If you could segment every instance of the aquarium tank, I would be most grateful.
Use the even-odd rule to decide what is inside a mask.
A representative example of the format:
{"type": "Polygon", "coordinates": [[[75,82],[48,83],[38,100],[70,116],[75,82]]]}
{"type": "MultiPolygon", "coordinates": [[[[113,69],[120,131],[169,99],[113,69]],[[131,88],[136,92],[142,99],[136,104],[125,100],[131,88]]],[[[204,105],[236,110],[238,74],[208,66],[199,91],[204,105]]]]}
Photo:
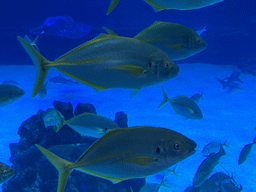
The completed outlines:
{"type": "Polygon", "coordinates": [[[10,0],[1,2],[0,51],[0,119],[1,123],[0,136],[0,191],[7,192],[173,192],[256,192],[256,187],[256,111],[256,15],[255,11],[256,1],[222,0],[88,0],[16,1],[10,0]]]}

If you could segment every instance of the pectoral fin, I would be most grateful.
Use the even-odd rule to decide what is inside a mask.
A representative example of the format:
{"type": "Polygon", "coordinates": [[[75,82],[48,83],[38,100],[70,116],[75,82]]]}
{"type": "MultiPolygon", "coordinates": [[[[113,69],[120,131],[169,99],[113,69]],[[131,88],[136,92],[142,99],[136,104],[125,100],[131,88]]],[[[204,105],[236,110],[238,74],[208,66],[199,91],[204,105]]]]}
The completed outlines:
{"type": "Polygon", "coordinates": [[[109,6],[107,13],[108,16],[115,8],[118,4],[120,0],[112,0],[110,5],[109,6]]]}
{"type": "Polygon", "coordinates": [[[117,66],[116,66],[104,69],[105,70],[114,70],[112,69],[126,71],[137,77],[141,76],[146,70],[142,67],[135,65],[119,65],[117,66]]]}
{"type": "Polygon", "coordinates": [[[184,49],[184,45],[182,44],[175,44],[167,46],[167,48],[172,49],[174,49],[178,51],[182,51],[184,49]]]}
{"type": "Polygon", "coordinates": [[[2,97],[4,98],[0,98],[0,101],[2,102],[6,102],[11,98],[7,97],[2,97]]]}

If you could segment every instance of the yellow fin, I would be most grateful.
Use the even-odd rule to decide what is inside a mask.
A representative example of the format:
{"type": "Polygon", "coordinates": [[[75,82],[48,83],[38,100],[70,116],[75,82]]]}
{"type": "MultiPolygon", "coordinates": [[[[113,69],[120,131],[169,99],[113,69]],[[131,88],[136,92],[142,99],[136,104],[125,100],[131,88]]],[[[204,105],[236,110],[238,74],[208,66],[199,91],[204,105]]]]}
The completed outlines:
{"type": "Polygon", "coordinates": [[[172,106],[175,111],[178,115],[181,115],[177,110],[173,104],[171,103],[172,106]]]}
{"type": "Polygon", "coordinates": [[[105,179],[112,181],[114,183],[118,183],[122,181],[130,179],[131,178],[115,178],[106,176],[90,171],[87,170],[83,168],[77,168],[75,169],[91,175],[105,179]]]}
{"type": "Polygon", "coordinates": [[[182,44],[174,44],[172,45],[166,46],[167,48],[174,49],[178,51],[182,51],[184,49],[184,45],[182,44]]]}
{"type": "Polygon", "coordinates": [[[136,65],[117,65],[119,66],[110,67],[103,70],[110,70],[114,69],[126,71],[137,77],[138,77],[142,75],[144,71],[147,71],[144,68],[136,65]]]}
{"type": "Polygon", "coordinates": [[[118,36],[118,34],[106,27],[103,27],[104,30],[109,34],[118,36]]]}
{"type": "Polygon", "coordinates": [[[141,89],[135,89],[131,92],[130,97],[131,99],[135,98],[137,96],[141,89]]]}
{"type": "Polygon", "coordinates": [[[161,108],[169,102],[170,100],[167,95],[163,87],[162,86],[162,91],[164,96],[164,100],[163,101],[158,108],[159,110],[161,108]]]}
{"type": "Polygon", "coordinates": [[[83,79],[73,75],[67,72],[60,69],[59,70],[59,71],[72,78],[82,83],[92,87],[97,91],[100,92],[98,91],[103,91],[109,89],[109,88],[99,85],[92,83],[83,79]]]}
{"type": "Polygon", "coordinates": [[[35,144],[36,146],[45,156],[55,167],[58,171],[59,173],[58,184],[58,188],[57,192],[64,192],[66,185],[67,182],[70,175],[73,170],[73,168],[69,168],[75,165],[75,163],[72,163],[61,158],[56,155],[48,150],[44,148],[39,145],[35,144]]]}
{"type": "Polygon", "coordinates": [[[32,98],[36,97],[36,96],[40,91],[42,88],[44,84],[44,82],[50,69],[51,68],[47,68],[47,65],[51,63],[51,62],[44,58],[33,46],[24,39],[22,37],[18,36],[17,38],[32,60],[37,70],[36,75],[36,79],[32,95],[32,98]]]}
{"type": "Polygon", "coordinates": [[[155,160],[154,159],[153,157],[145,156],[131,156],[133,157],[124,158],[126,159],[121,159],[113,163],[131,163],[143,166],[150,166],[151,162],[155,160]]]}
{"type": "Polygon", "coordinates": [[[166,8],[162,6],[157,4],[151,0],[143,0],[153,7],[154,11],[157,12],[167,9],[171,9],[170,8],[166,8]]]}
{"type": "Polygon", "coordinates": [[[9,100],[11,98],[7,97],[4,97],[0,98],[1,103],[2,102],[5,102],[9,100]]]}
{"type": "Polygon", "coordinates": [[[110,5],[109,6],[107,13],[108,16],[115,8],[118,4],[120,0],[112,0],[110,5]]]}
{"type": "MultiPolygon", "coordinates": [[[[141,35],[142,36],[149,31],[153,29],[152,28],[156,27],[156,26],[164,24],[164,22],[156,21],[158,22],[156,22],[142,31],[133,38],[140,39],[141,35]]],[[[152,41],[150,40],[145,40],[148,41],[152,41]]]]}

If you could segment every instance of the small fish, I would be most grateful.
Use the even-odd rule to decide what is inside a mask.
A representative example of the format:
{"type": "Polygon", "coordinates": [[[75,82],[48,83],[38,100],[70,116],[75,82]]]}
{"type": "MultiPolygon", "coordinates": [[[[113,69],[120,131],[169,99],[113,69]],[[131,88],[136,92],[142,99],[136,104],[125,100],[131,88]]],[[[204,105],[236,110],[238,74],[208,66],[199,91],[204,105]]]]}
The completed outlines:
{"type": "MultiPolygon", "coordinates": [[[[142,31],[133,38],[135,38],[151,44],[159,48],[165,52],[173,61],[185,59],[199,53],[205,49],[207,45],[206,41],[201,38],[195,31],[185,26],[175,23],[158,21],[153,24],[142,31]]],[[[108,28],[104,27],[107,32],[112,35],[118,35],[108,28]]]]}
{"type": "Polygon", "coordinates": [[[243,83],[243,82],[239,77],[241,73],[240,71],[234,71],[230,76],[230,77],[225,78],[222,80],[227,80],[227,83],[230,84],[235,83],[233,82],[238,82],[243,83]]]}
{"type": "Polygon", "coordinates": [[[41,99],[44,99],[48,97],[47,90],[47,88],[46,88],[48,84],[48,80],[43,86],[39,93],[41,99]]]}
{"type": "Polygon", "coordinates": [[[6,80],[1,84],[12,85],[19,85],[19,83],[15,81],[11,80],[6,80]]]}
{"type": "Polygon", "coordinates": [[[55,17],[50,17],[46,20],[42,26],[33,30],[31,30],[31,33],[35,35],[39,35],[46,34],[50,35],[66,37],[72,39],[78,39],[82,38],[88,34],[91,31],[92,27],[91,25],[86,25],[80,22],[74,20],[69,16],[57,16],[55,17]]]}
{"type": "Polygon", "coordinates": [[[240,154],[238,164],[241,165],[248,159],[254,144],[256,144],[256,138],[255,138],[253,143],[249,144],[246,145],[242,150],[240,154]]]}
{"type": "Polygon", "coordinates": [[[215,183],[208,179],[206,180],[205,180],[203,184],[197,187],[195,187],[191,186],[187,188],[184,192],[217,192],[221,191],[220,188],[222,187],[217,186],[215,183]]]}
{"type": "MultiPolygon", "coordinates": [[[[147,3],[153,8],[155,12],[159,12],[159,11],[171,9],[182,10],[189,10],[198,9],[212,5],[224,1],[222,0],[210,0],[212,1],[206,0],[143,0],[147,3]]],[[[107,16],[108,15],[115,9],[118,4],[120,0],[112,0],[107,12],[107,16]]]]}
{"type": "Polygon", "coordinates": [[[0,85],[0,107],[4,107],[9,105],[17,101],[22,98],[25,94],[25,91],[18,87],[14,85],[5,84],[1,84],[3,85],[0,85]]]}
{"type": "Polygon", "coordinates": [[[227,144],[228,139],[227,141],[226,139],[225,143],[222,144],[218,142],[212,142],[206,145],[203,150],[202,153],[205,155],[203,156],[207,156],[211,154],[211,153],[215,153],[215,154],[219,152],[220,150],[220,145],[222,145],[226,147],[230,148],[227,144]]]}
{"type": "Polygon", "coordinates": [[[55,68],[66,75],[78,81],[94,88],[98,91],[117,88],[137,90],[134,92],[137,93],[140,89],[162,83],[176,77],[179,72],[179,68],[163,51],[156,47],[147,43],[131,38],[110,35],[102,34],[100,36],[74,49],[52,62],[46,59],[33,47],[21,37],[17,37],[23,47],[31,57],[37,69],[37,76],[32,95],[33,98],[39,93],[50,69],[55,68]]]}
{"type": "Polygon", "coordinates": [[[219,162],[222,157],[226,155],[226,153],[224,150],[222,145],[221,145],[219,153],[216,154],[212,153],[200,164],[199,168],[198,168],[193,180],[193,186],[196,187],[197,187],[204,183],[206,179],[208,179],[214,170],[216,166],[219,162]]]}
{"type": "Polygon", "coordinates": [[[233,185],[235,184],[231,182],[229,183],[224,183],[222,186],[223,189],[225,189],[225,191],[230,192],[242,192],[243,190],[242,186],[240,183],[240,188],[239,188],[235,185],[233,185]]]}
{"type": "Polygon", "coordinates": [[[167,177],[163,176],[162,175],[161,184],[147,183],[138,191],[141,192],[159,192],[161,187],[164,187],[170,190],[172,189],[166,185],[165,180],[165,178],[167,177]]]}
{"type": "Polygon", "coordinates": [[[86,173],[92,175],[112,181],[114,183],[133,178],[143,178],[160,172],[176,164],[194,154],[197,144],[183,135],[169,129],[154,127],[130,127],[132,128],[110,129],[105,135],[100,138],[75,162],[70,162],[61,158],[44,148],[36,144],[38,148],[55,167],[59,171],[58,192],[64,192],[66,184],[71,173],[75,169],[86,173]]]}
{"type": "Polygon", "coordinates": [[[78,82],[77,81],[73,81],[70,79],[68,79],[64,78],[60,73],[59,76],[54,77],[49,79],[49,83],[50,82],[57,84],[62,84],[71,85],[78,84],[78,82]]]}
{"type": "Polygon", "coordinates": [[[225,81],[219,78],[215,77],[222,85],[224,90],[225,89],[227,88],[234,89],[239,89],[244,90],[240,87],[239,86],[239,85],[235,83],[228,83],[225,81]]]}
{"type": "Polygon", "coordinates": [[[225,183],[229,183],[232,179],[234,182],[234,178],[233,173],[231,177],[222,172],[217,172],[219,173],[216,173],[209,178],[209,180],[210,180],[215,183],[215,184],[219,186],[220,185],[224,184],[225,183]]]}
{"type": "Polygon", "coordinates": [[[201,29],[196,31],[196,32],[199,36],[203,35],[201,34],[205,32],[207,31],[208,31],[207,26],[206,25],[205,27],[201,29]]]}
{"type": "Polygon", "coordinates": [[[28,42],[39,52],[40,52],[38,46],[37,45],[37,41],[39,37],[39,35],[37,35],[33,41],[32,41],[27,34],[26,36],[25,34],[24,39],[28,42]]]}
{"type": "Polygon", "coordinates": [[[83,113],[70,119],[66,121],[60,113],[58,110],[57,113],[60,123],[57,127],[57,131],[58,131],[66,124],[71,128],[80,134],[84,136],[88,136],[98,138],[102,137],[105,133],[111,129],[119,128],[117,124],[113,121],[105,117],[96,114],[90,113],[83,113]]]}
{"type": "Polygon", "coordinates": [[[174,99],[169,99],[163,87],[162,86],[163,96],[164,94],[164,99],[162,103],[159,107],[158,109],[162,108],[163,106],[169,102],[170,102],[173,108],[176,112],[178,115],[182,115],[183,116],[187,119],[190,119],[199,120],[203,119],[203,116],[201,111],[197,104],[192,100],[185,96],[181,96],[173,98],[174,99]]]}
{"type": "Polygon", "coordinates": [[[15,170],[11,167],[5,164],[0,162],[0,184],[2,184],[7,181],[12,177],[15,175],[15,170]]]}
{"type": "Polygon", "coordinates": [[[203,89],[201,93],[202,94],[195,94],[191,97],[189,98],[192,100],[197,103],[200,103],[198,102],[202,99],[204,99],[203,94],[203,89]]]}
{"type": "Polygon", "coordinates": [[[46,127],[52,126],[56,126],[56,125],[60,124],[60,120],[58,116],[57,111],[56,109],[48,109],[44,114],[43,116],[44,124],[46,127]]]}

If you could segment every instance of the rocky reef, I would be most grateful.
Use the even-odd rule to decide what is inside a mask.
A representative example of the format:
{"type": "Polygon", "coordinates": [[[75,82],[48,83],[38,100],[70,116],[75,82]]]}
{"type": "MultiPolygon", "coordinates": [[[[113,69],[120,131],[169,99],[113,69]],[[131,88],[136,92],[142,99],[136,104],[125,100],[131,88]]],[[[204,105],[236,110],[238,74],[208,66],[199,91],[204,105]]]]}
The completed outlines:
{"type": "MultiPolygon", "coordinates": [[[[43,119],[45,111],[40,110],[37,114],[23,122],[19,129],[18,133],[20,137],[19,143],[10,143],[11,156],[10,160],[16,172],[15,176],[3,185],[3,192],[23,192],[27,191],[32,192],[57,192],[58,172],[55,168],[42,154],[35,146],[36,143],[48,149],[57,155],[69,161],[75,161],[98,139],[82,136],[70,128],[66,125],[58,132],[54,131],[53,127],[45,127],[43,119]]],[[[133,192],[139,191],[141,187],[145,184],[145,179],[133,179],[114,184],[107,180],[96,177],[77,171],[73,171],[66,187],[65,191],[72,192],[130,192],[132,187],[133,192]]],[[[53,104],[55,109],[61,112],[66,120],[85,112],[88,112],[97,114],[95,107],[90,104],[78,104],[75,109],[75,112],[72,104],[55,101],[53,104]]],[[[115,122],[121,127],[128,127],[128,120],[127,115],[123,112],[117,112],[115,118],[115,122]]]]}

